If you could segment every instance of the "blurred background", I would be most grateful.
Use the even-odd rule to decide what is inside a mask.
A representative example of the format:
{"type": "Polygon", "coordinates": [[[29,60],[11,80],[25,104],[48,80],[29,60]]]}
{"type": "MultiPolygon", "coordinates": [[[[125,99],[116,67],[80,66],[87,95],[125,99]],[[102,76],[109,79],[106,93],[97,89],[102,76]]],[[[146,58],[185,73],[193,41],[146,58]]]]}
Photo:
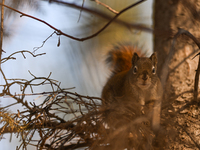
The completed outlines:
{"type": "MultiPolygon", "coordinates": [[[[152,35],[150,31],[137,30],[129,26],[132,24],[142,24],[152,29],[152,10],[153,4],[152,0],[148,0],[137,6],[130,9],[118,17],[118,22],[114,22],[96,37],[82,42],[74,40],[60,35],[60,46],[57,46],[59,37],[55,34],[48,39],[42,47],[36,50],[37,47],[40,47],[43,43],[54,31],[43,23],[24,16],[22,17],[15,12],[5,8],[5,13],[3,49],[6,53],[2,53],[2,58],[6,57],[16,51],[27,50],[32,52],[36,49],[35,54],[46,53],[45,55],[34,57],[27,53],[25,53],[26,59],[20,54],[15,55],[16,60],[10,60],[2,64],[2,69],[8,79],[19,78],[23,78],[29,80],[33,78],[28,71],[38,77],[47,77],[51,73],[51,78],[61,82],[61,88],[68,88],[75,87],[72,91],[85,95],[100,97],[102,88],[109,76],[109,71],[104,62],[106,53],[110,50],[113,44],[120,43],[130,43],[135,44],[143,48],[149,56],[152,51],[152,35]]],[[[70,35],[80,38],[86,37],[96,32],[104,26],[115,14],[92,0],[67,0],[63,1],[45,0],[6,0],[5,4],[16,9],[33,16],[41,19],[47,22],[56,28],[70,35]],[[77,8],[82,6],[90,11],[77,8]]],[[[100,0],[104,3],[118,11],[138,1],[134,0],[100,0]]],[[[10,143],[10,135],[8,135],[0,141],[0,147],[5,150],[16,149],[19,139],[16,139],[14,134],[12,137],[12,142],[10,143]]],[[[2,105],[7,105],[13,102],[12,98],[6,97],[0,99],[2,105]]],[[[39,89],[40,92],[49,91],[52,89],[48,86],[44,86],[39,89]]],[[[4,84],[2,75],[0,78],[1,85],[4,84]]],[[[35,147],[30,147],[29,149],[35,149],[35,147]]],[[[30,100],[35,100],[31,96],[30,100]]]]}

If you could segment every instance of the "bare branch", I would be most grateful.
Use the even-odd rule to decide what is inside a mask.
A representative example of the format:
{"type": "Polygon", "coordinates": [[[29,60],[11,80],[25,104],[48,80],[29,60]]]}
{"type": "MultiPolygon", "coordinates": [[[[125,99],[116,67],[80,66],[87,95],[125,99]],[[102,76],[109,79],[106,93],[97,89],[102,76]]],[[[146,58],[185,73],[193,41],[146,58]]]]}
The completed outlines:
{"type": "Polygon", "coordinates": [[[34,50],[33,53],[35,53],[38,49],[42,48],[48,39],[53,36],[54,33],[55,35],[56,31],[54,31],[51,35],[44,40],[41,46],[37,47],[34,47],[33,50],[34,50]]]}
{"type": "Polygon", "coordinates": [[[188,136],[191,140],[196,146],[199,150],[200,148],[200,146],[196,140],[195,142],[195,140],[191,134],[185,129],[185,127],[179,125],[179,126],[188,136]]]}
{"type": "Polygon", "coordinates": [[[96,3],[105,7],[112,12],[116,14],[120,13],[109,6],[103,3],[98,0],[91,0],[93,1],[97,2],[96,3]]]}
{"type": "Polygon", "coordinates": [[[15,57],[11,57],[14,55],[18,53],[21,53],[24,57],[26,60],[26,56],[25,58],[24,53],[28,53],[32,55],[34,57],[40,56],[43,55],[47,54],[45,53],[41,53],[36,55],[27,50],[21,50],[23,51],[18,51],[13,53],[9,56],[2,59],[1,58],[1,63],[5,63],[7,60],[12,59],[17,59],[15,57]]]}
{"type": "MultiPolygon", "coordinates": [[[[86,12],[96,15],[105,19],[110,20],[112,19],[112,17],[103,12],[99,11],[95,9],[95,10],[88,8],[84,7],[71,3],[63,1],[57,0],[51,0],[51,3],[61,4],[66,6],[70,6],[68,7],[73,8],[83,10],[86,12]]],[[[123,21],[124,20],[115,19],[114,21],[119,24],[127,27],[128,28],[140,30],[151,33],[153,33],[153,29],[152,28],[148,28],[148,27],[142,24],[134,24],[123,21]]],[[[46,1],[50,1],[48,0],[43,0],[46,1]]]]}
{"type": "MultiPolygon", "coordinates": [[[[0,61],[1,59],[1,57],[3,49],[2,47],[3,41],[3,36],[4,22],[4,6],[1,6],[1,24],[0,37],[0,61]]],[[[4,4],[4,0],[1,0],[2,4],[4,4]]],[[[0,63],[0,68],[1,66],[1,62],[0,63]]]]}
{"type": "MultiPolygon", "coordinates": [[[[179,28],[177,33],[175,35],[172,42],[171,48],[169,52],[168,57],[166,60],[166,61],[163,66],[161,82],[164,86],[164,83],[166,83],[166,80],[169,72],[168,69],[168,65],[170,61],[171,60],[174,53],[174,48],[177,38],[181,35],[185,35],[187,36],[195,42],[195,43],[199,48],[200,50],[200,43],[190,32],[183,29],[179,28]]],[[[194,91],[194,101],[197,102],[198,92],[199,74],[200,76],[200,53],[198,53],[195,57],[198,55],[199,55],[199,60],[198,65],[195,76],[194,91]]]]}
{"type": "Polygon", "coordinates": [[[78,38],[67,34],[56,28],[43,20],[40,19],[30,15],[24,13],[8,6],[1,3],[0,4],[1,5],[7,7],[7,8],[12,10],[20,14],[22,15],[20,16],[25,16],[33,19],[43,23],[45,24],[57,32],[58,35],[63,35],[70,38],[78,41],[82,41],[90,39],[96,36],[104,30],[117,18],[123,13],[129,9],[140,4],[141,3],[145,1],[146,0],[139,0],[139,1],[123,9],[117,14],[103,27],[98,31],[95,33],[89,36],[82,38],[78,38]]]}
{"type": "Polygon", "coordinates": [[[80,9],[80,12],[79,17],[77,22],[79,22],[81,17],[82,12],[84,7],[85,0],[83,0],[82,5],[82,9],[80,9]]]}
{"type": "MultiPolygon", "coordinates": [[[[198,86],[199,82],[200,68],[200,53],[199,53],[195,56],[199,55],[198,67],[197,68],[195,76],[194,91],[194,101],[200,104],[197,100],[198,96],[198,86]]],[[[180,32],[185,35],[192,39],[198,47],[200,50],[200,43],[190,32],[183,29],[179,29],[179,33],[180,32]]]]}

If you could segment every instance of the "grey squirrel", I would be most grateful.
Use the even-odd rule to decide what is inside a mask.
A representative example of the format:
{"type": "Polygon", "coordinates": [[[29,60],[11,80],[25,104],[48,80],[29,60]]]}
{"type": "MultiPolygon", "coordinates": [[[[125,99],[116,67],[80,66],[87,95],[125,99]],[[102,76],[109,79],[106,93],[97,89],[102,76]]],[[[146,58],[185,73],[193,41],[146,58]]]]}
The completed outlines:
{"type": "MultiPolygon", "coordinates": [[[[160,102],[162,95],[162,86],[160,80],[156,74],[157,66],[157,57],[155,52],[149,57],[143,57],[145,54],[141,54],[141,50],[135,46],[127,45],[117,45],[108,53],[106,61],[110,67],[112,74],[103,88],[102,93],[102,105],[107,106],[115,104],[119,104],[119,106],[132,101],[138,103],[142,106],[151,101],[155,101],[160,102]]],[[[158,116],[152,120],[153,127],[158,126],[160,118],[158,114],[155,114],[158,116]]],[[[155,111],[152,113],[160,113],[160,106],[158,107],[154,105],[154,110],[157,110],[157,112],[155,111]]]]}

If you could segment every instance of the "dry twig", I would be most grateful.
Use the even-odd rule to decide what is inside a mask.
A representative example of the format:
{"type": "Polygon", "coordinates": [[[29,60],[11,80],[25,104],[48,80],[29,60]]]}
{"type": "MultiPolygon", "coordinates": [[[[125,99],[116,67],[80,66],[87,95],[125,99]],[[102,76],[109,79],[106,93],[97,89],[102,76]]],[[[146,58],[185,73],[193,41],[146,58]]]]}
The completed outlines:
{"type": "Polygon", "coordinates": [[[120,13],[109,6],[104,3],[103,3],[98,0],[92,0],[94,1],[98,4],[104,6],[105,7],[112,12],[116,14],[120,13]]]}
{"type": "Polygon", "coordinates": [[[95,33],[89,36],[82,38],[78,38],[65,33],[58,29],[53,26],[45,21],[35,17],[22,12],[8,6],[1,3],[0,4],[0,5],[12,10],[22,15],[21,16],[21,17],[24,16],[28,17],[43,23],[45,24],[54,30],[55,30],[57,35],[63,35],[70,38],[78,41],[82,41],[90,39],[98,35],[104,30],[117,18],[123,13],[129,9],[140,4],[141,3],[145,1],[146,0],[139,0],[139,1],[123,9],[117,14],[107,23],[98,31],[95,33]]]}

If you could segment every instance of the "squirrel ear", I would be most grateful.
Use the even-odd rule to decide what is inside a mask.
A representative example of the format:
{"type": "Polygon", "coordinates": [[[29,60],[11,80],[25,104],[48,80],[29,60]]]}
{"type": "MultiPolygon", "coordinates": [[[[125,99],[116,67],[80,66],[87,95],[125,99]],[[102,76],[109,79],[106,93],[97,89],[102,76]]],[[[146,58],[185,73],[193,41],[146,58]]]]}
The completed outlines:
{"type": "Polygon", "coordinates": [[[152,62],[155,67],[157,64],[157,53],[155,51],[149,58],[152,62]]]}
{"type": "Polygon", "coordinates": [[[132,64],[134,65],[140,58],[137,53],[134,53],[132,59],[132,64]]]}

